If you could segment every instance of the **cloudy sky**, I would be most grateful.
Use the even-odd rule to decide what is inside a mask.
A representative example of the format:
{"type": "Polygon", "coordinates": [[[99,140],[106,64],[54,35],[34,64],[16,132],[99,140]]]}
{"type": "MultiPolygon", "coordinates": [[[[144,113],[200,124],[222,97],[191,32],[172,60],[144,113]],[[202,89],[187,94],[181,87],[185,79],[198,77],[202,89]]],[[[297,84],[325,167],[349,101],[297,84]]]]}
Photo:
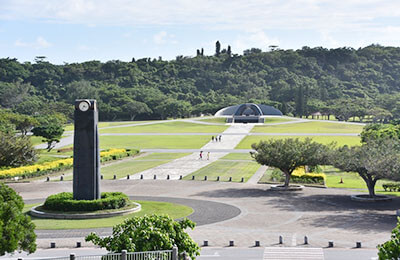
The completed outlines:
{"type": "Polygon", "coordinates": [[[254,47],[260,48],[265,51],[271,45],[277,45],[282,49],[297,49],[303,46],[322,46],[327,48],[348,47],[358,48],[373,44],[380,44],[386,46],[400,46],[400,0],[394,0],[197,0],[0,0],[0,58],[14,57],[21,61],[33,61],[36,56],[46,56],[49,61],[59,64],[96,60],[104,61],[117,59],[127,61],[144,57],[174,59],[177,55],[194,56],[197,49],[204,48],[206,56],[215,52],[215,43],[218,39],[224,48],[230,44],[234,53],[242,54],[243,50],[254,47]]]}

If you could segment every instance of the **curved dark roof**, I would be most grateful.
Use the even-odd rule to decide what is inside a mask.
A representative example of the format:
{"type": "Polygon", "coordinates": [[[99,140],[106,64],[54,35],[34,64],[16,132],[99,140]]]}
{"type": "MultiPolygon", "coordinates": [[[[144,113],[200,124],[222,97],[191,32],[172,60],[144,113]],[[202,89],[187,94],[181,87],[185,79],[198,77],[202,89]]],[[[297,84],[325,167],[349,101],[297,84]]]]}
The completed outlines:
{"type": "Polygon", "coordinates": [[[244,104],[232,106],[227,107],[220,110],[215,113],[215,116],[234,116],[240,115],[251,114],[256,116],[271,115],[281,116],[283,115],[281,111],[271,106],[264,105],[260,104],[259,104],[248,103],[244,104]]]}

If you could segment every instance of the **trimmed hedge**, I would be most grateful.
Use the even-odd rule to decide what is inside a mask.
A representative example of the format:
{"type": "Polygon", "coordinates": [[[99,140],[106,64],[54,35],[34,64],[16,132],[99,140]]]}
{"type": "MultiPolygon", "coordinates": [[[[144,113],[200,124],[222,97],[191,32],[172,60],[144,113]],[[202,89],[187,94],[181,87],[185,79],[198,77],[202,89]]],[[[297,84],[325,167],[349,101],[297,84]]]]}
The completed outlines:
{"type": "Polygon", "coordinates": [[[382,184],[382,188],[383,187],[385,191],[395,192],[399,192],[400,190],[400,183],[384,183],[386,184],[382,184]]]}
{"type": "Polygon", "coordinates": [[[63,192],[56,194],[52,195],[47,198],[43,206],[44,209],[49,210],[60,211],[64,212],[79,211],[92,211],[112,209],[116,209],[125,207],[128,203],[129,199],[127,195],[121,192],[105,192],[101,193],[101,199],[95,200],[73,200],[73,192],[63,192]]]}

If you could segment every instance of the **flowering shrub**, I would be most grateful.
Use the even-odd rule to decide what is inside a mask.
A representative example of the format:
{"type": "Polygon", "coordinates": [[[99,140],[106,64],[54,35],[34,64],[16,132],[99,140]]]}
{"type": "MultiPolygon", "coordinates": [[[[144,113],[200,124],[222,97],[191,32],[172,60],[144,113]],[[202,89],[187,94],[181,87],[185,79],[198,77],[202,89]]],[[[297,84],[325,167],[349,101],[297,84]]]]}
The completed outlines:
{"type": "MultiPolygon", "coordinates": [[[[299,167],[293,171],[291,177],[292,182],[296,183],[313,184],[319,184],[324,185],[326,179],[326,175],[323,173],[306,173],[305,168],[303,167],[299,167]]],[[[275,169],[271,176],[275,180],[280,182],[284,182],[285,178],[284,176],[279,169],[275,169]]]]}
{"type": "MultiPolygon", "coordinates": [[[[69,158],[67,159],[63,159],[50,162],[19,167],[2,170],[0,170],[0,179],[5,179],[15,177],[24,177],[22,178],[38,176],[57,171],[69,169],[73,167],[73,158],[69,158]]],[[[120,159],[121,158],[133,155],[137,153],[137,150],[121,149],[111,149],[104,151],[100,152],[100,158],[101,162],[120,159]]]]}

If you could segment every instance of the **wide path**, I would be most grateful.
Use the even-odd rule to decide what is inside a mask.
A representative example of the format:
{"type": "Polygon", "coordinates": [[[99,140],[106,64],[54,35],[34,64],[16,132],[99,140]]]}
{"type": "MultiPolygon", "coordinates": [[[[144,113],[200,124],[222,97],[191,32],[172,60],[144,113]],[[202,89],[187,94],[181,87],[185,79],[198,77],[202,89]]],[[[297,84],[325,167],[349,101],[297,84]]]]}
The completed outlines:
{"type": "MultiPolygon", "coordinates": [[[[102,191],[121,191],[133,197],[146,196],[165,198],[178,198],[209,201],[227,204],[240,209],[240,214],[236,217],[215,223],[198,226],[195,230],[188,232],[200,245],[204,240],[208,240],[210,247],[222,247],[227,246],[230,240],[234,240],[237,247],[252,247],[255,240],[259,240],[262,246],[273,246],[277,244],[279,236],[283,236],[283,246],[302,246],[304,236],[307,236],[310,247],[326,247],[330,240],[334,241],[335,247],[342,248],[353,248],[358,240],[362,243],[363,248],[376,248],[376,245],[390,239],[390,232],[396,225],[396,210],[400,208],[400,198],[394,198],[391,202],[375,203],[364,203],[351,201],[349,196],[356,192],[343,189],[336,189],[306,188],[302,191],[292,192],[277,192],[269,190],[269,185],[240,183],[194,181],[153,180],[103,180],[101,183],[102,191]]],[[[18,183],[8,184],[14,189],[25,199],[44,199],[49,195],[57,192],[72,191],[72,181],[62,182],[18,183]]],[[[74,239],[56,239],[57,245],[73,247],[77,241],[85,241],[82,237],[74,239]]],[[[53,239],[41,237],[38,242],[41,247],[47,247],[53,239]]],[[[64,233],[60,230],[53,232],[64,233]]]]}
{"type": "Polygon", "coordinates": [[[166,179],[168,175],[171,180],[176,180],[183,176],[183,177],[200,169],[228,154],[227,152],[214,152],[214,149],[221,149],[222,151],[226,149],[234,149],[246,135],[250,132],[254,125],[244,124],[232,125],[221,134],[221,141],[210,141],[199,150],[203,151],[201,159],[199,151],[192,154],[144,171],[131,176],[131,179],[140,179],[143,175],[143,179],[153,179],[155,175],[161,179],[166,179]],[[231,133],[238,133],[235,135],[228,135],[231,133]]]}

